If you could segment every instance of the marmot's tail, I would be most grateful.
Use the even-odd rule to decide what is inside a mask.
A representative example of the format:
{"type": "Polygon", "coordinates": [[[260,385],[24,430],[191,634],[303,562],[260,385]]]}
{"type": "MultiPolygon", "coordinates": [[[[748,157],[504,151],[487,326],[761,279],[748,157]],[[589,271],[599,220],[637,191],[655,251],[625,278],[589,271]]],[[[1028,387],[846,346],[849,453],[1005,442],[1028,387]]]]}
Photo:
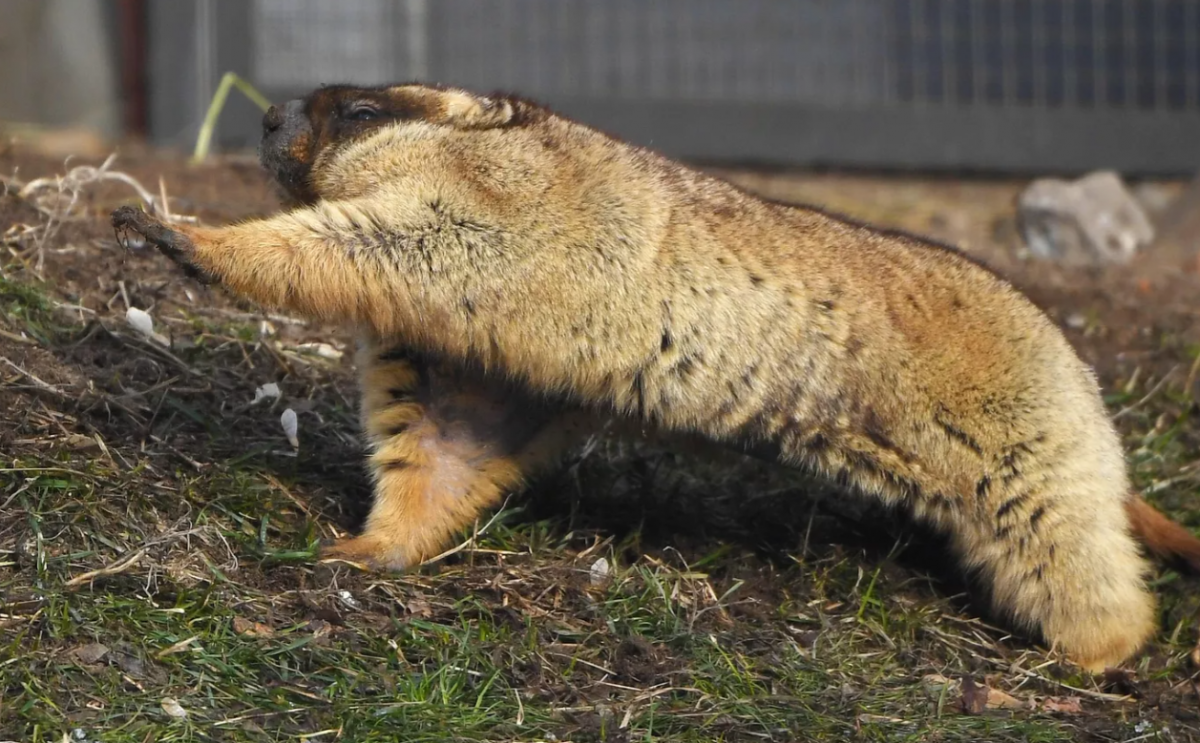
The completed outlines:
{"type": "Polygon", "coordinates": [[[1139,539],[1152,554],[1164,560],[1180,562],[1192,572],[1200,575],[1200,540],[1183,527],[1172,521],[1137,495],[1131,495],[1126,502],[1126,509],[1133,534],[1139,539]]]}

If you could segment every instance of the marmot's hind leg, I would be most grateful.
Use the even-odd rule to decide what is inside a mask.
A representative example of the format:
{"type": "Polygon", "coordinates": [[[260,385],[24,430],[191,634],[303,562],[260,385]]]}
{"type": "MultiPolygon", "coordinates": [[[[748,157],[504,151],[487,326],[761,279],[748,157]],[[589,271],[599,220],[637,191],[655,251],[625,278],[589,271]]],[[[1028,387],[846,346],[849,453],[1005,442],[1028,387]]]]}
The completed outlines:
{"type": "Polygon", "coordinates": [[[995,493],[979,519],[955,528],[955,540],[969,567],[979,570],[990,590],[993,607],[1027,629],[1038,631],[1049,645],[1065,652],[1076,664],[1095,672],[1121,663],[1135,653],[1155,632],[1156,615],[1155,600],[1145,584],[1148,566],[1132,536],[1121,494],[1098,498],[1093,488],[1111,489],[1113,485],[1086,478],[1072,483],[1049,478],[1031,487],[1027,481],[1017,489],[995,493]]]}
{"type": "Polygon", "coordinates": [[[427,366],[385,355],[359,360],[363,364],[364,426],[373,452],[368,460],[374,482],[374,500],[361,535],[341,541],[324,551],[324,557],[350,560],[383,569],[407,569],[440,553],[455,534],[465,529],[487,508],[497,505],[505,495],[522,486],[527,478],[562,455],[576,439],[571,417],[556,416],[513,390],[474,379],[445,375],[427,366]]]}

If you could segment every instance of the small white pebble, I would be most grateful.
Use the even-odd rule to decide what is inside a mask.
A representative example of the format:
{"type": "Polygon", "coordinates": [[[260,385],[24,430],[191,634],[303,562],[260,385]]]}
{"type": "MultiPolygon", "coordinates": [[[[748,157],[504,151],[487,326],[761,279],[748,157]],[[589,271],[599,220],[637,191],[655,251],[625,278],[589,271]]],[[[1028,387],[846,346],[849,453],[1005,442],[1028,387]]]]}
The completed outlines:
{"type": "Polygon", "coordinates": [[[343,352],[326,343],[304,343],[297,346],[297,350],[303,353],[315,355],[322,358],[333,360],[337,360],[342,358],[343,352]]]}
{"type": "Polygon", "coordinates": [[[359,603],[348,590],[343,590],[338,591],[338,597],[341,602],[347,606],[354,609],[359,609],[360,605],[359,603]]]}
{"type": "Polygon", "coordinates": [[[611,569],[609,562],[605,557],[600,557],[591,565],[589,573],[590,577],[590,581],[592,585],[600,585],[604,583],[608,580],[611,569]]]}
{"type": "Polygon", "coordinates": [[[281,425],[286,436],[293,449],[299,449],[298,430],[298,419],[294,409],[288,408],[282,414],[280,420],[281,425]]]}
{"type": "Polygon", "coordinates": [[[152,318],[147,312],[135,307],[128,307],[126,318],[128,324],[136,331],[148,339],[165,346],[169,345],[168,339],[164,336],[155,332],[152,318]]]}
{"type": "Polygon", "coordinates": [[[1075,329],[1080,329],[1085,327],[1087,323],[1086,317],[1080,313],[1073,313],[1066,318],[1065,322],[1068,327],[1075,329]]]}
{"type": "Polygon", "coordinates": [[[178,719],[185,719],[188,715],[187,711],[182,707],[178,701],[169,697],[161,699],[161,707],[168,716],[178,719]]]}
{"type": "Polygon", "coordinates": [[[276,383],[268,383],[256,388],[254,398],[251,404],[256,404],[265,399],[278,399],[281,395],[281,391],[276,383]]]}
{"type": "Polygon", "coordinates": [[[126,318],[129,325],[139,332],[146,336],[152,336],[154,331],[153,328],[153,321],[149,314],[138,308],[132,306],[128,308],[126,318]]]}
{"type": "Polygon", "coordinates": [[[87,736],[85,731],[81,728],[75,728],[72,733],[72,736],[77,740],[84,740],[87,736]]]}

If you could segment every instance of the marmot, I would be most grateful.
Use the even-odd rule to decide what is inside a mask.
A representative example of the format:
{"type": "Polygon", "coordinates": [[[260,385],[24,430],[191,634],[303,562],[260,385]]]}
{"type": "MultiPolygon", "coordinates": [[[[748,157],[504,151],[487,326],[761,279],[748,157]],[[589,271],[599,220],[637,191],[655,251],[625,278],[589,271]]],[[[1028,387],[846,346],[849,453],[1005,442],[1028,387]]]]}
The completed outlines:
{"type": "Polygon", "coordinates": [[[264,119],[263,162],[296,201],[293,209],[269,218],[218,228],[164,225],[128,206],[112,214],[115,229],[138,232],[194,275],[265,305],[351,326],[360,334],[364,421],[377,491],[363,535],[333,546],[329,554],[399,569],[429,557],[484,510],[604,419],[621,419],[646,429],[696,435],[779,463],[811,469],[945,529],[966,568],[979,574],[996,610],[1094,671],[1129,659],[1155,630],[1155,603],[1134,534],[1153,551],[1200,565],[1200,542],[1131,493],[1118,436],[1103,406],[1095,378],[1051,321],[1012,286],[954,250],[913,236],[870,228],[813,208],[776,204],[513,96],[413,84],[372,88],[329,86],[269,111],[264,119]]]}

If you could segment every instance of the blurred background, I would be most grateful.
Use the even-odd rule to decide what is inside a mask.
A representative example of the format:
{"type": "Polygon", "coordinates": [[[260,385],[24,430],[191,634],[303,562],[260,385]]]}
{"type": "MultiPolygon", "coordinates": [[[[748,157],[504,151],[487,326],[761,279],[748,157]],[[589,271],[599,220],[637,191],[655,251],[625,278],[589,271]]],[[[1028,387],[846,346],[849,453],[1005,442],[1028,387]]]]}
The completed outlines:
{"type": "MultiPolygon", "coordinates": [[[[320,83],[422,80],[520,92],[636,142],[702,162],[992,173],[1078,173],[1106,167],[1128,174],[1167,176],[1192,173],[1200,163],[1200,1],[1177,0],[340,0],[0,0],[0,120],[21,125],[82,127],[110,138],[145,137],[155,144],[190,149],[221,75],[233,70],[276,101],[301,93],[320,83]]],[[[257,140],[260,111],[235,92],[222,115],[214,143],[221,149],[249,149],[257,140]]]]}

